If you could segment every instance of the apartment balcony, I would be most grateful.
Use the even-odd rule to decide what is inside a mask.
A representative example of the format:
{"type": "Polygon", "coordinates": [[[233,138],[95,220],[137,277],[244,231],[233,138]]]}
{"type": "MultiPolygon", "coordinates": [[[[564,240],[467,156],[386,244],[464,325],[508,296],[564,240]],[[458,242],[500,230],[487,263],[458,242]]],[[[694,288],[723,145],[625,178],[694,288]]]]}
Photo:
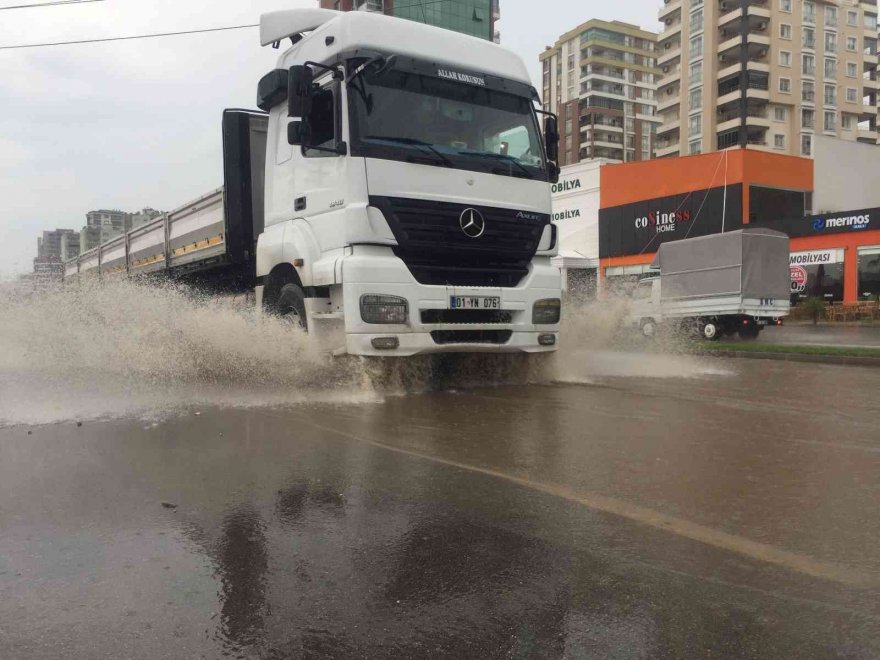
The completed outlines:
{"type": "Polygon", "coordinates": [[[658,125],[662,122],[662,118],[657,115],[647,115],[639,113],[634,116],[639,121],[651,123],[658,125]]]}
{"type": "MultiPolygon", "coordinates": [[[[747,14],[750,26],[750,29],[765,30],[768,28],[771,15],[771,11],[768,7],[753,5],[747,6],[747,14]]],[[[743,20],[743,8],[737,7],[732,10],[721,14],[717,24],[719,28],[733,30],[738,32],[743,20]]],[[[732,6],[735,2],[728,2],[732,6]]]]}
{"type": "Polygon", "coordinates": [[[670,48],[664,48],[657,51],[662,54],[660,54],[657,59],[657,65],[662,68],[662,66],[672,63],[676,60],[680,59],[682,50],[680,42],[671,43],[670,48]]]}
{"type": "Polygon", "coordinates": [[[663,71],[662,76],[657,85],[657,89],[659,90],[679,82],[681,78],[681,65],[676,65],[674,66],[670,66],[668,71],[663,71]]]}
{"type": "Polygon", "coordinates": [[[657,41],[660,43],[676,35],[680,35],[681,31],[681,22],[675,22],[670,25],[667,25],[662,32],[658,35],[657,41]]]}
{"type": "Polygon", "coordinates": [[[859,128],[856,133],[856,137],[857,141],[867,143],[876,144],[878,139],[878,132],[876,128],[859,128]]]}
{"type": "Polygon", "coordinates": [[[681,101],[681,97],[680,90],[676,90],[673,94],[663,96],[662,100],[658,101],[656,109],[658,113],[670,109],[679,105],[681,101]]]}
{"type": "MultiPolygon", "coordinates": [[[[771,42],[769,36],[765,34],[748,33],[747,38],[747,42],[749,49],[749,58],[760,59],[767,56],[771,42]]],[[[717,53],[721,56],[729,57],[731,61],[735,60],[739,61],[741,42],[741,36],[737,33],[727,39],[722,35],[721,40],[717,48],[717,53]]]]}
{"type": "Polygon", "coordinates": [[[655,157],[660,158],[679,155],[680,149],[680,143],[677,139],[671,142],[660,142],[655,145],[655,157]]]}
{"type": "Polygon", "coordinates": [[[680,16],[682,5],[682,0],[665,0],[665,4],[658,12],[658,20],[662,22],[673,17],[677,14],[680,16]]]}
{"type": "MultiPolygon", "coordinates": [[[[586,133],[591,130],[600,130],[606,132],[622,134],[624,130],[623,126],[609,123],[597,122],[592,123],[585,123],[580,126],[581,133],[586,133]]],[[[589,139],[582,136],[582,141],[589,139]]]]}
{"type": "Polygon", "coordinates": [[[878,114],[878,110],[877,106],[873,104],[867,105],[862,105],[860,115],[864,117],[867,116],[876,117],[878,114]]]}
{"type": "Polygon", "coordinates": [[[863,78],[863,89],[866,95],[876,91],[880,89],[880,83],[877,79],[867,78],[863,78]]]}
{"type": "MultiPolygon", "coordinates": [[[[750,110],[746,118],[746,126],[750,129],[769,129],[771,126],[771,121],[767,112],[756,110],[754,111],[750,110]]],[[[740,117],[735,116],[724,115],[718,119],[717,132],[724,133],[739,128],[741,124],[740,117]]]]}
{"type": "MultiPolygon", "coordinates": [[[[730,65],[718,70],[716,78],[719,79],[723,79],[734,75],[738,75],[740,71],[740,63],[737,61],[730,65]]],[[[768,63],[751,60],[747,62],[747,71],[751,71],[769,74],[770,70],[770,66],[768,63]]]]}
{"type": "Polygon", "coordinates": [[[873,65],[875,68],[880,62],[880,57],[875,53],[865,53],[863,56],[863,60],[866,65],[873,65]]]}
{"type": "Polygon", "coordinates": [[[657,136],[680,131],[681,121],[680,117],[672,118],[661,118],[662,123],[657,127],[656,132],[657,136]]]}

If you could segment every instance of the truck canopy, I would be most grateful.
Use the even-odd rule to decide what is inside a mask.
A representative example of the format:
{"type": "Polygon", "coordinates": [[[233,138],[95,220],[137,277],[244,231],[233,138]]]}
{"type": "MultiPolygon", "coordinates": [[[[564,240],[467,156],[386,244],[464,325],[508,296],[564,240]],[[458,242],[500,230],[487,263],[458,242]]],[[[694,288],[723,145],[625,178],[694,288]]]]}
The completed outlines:
{"type": "Polygon", "coordinates": [[[651,267],[660,269],[662,279],[661,300],[681,300],[727,296],[738,296],[743,299],[778,299],[787,300],[790,296],[789,240],[786,234],[763,228],[746,228],[741,230],[665,243],[661,245],[651,267]]]}

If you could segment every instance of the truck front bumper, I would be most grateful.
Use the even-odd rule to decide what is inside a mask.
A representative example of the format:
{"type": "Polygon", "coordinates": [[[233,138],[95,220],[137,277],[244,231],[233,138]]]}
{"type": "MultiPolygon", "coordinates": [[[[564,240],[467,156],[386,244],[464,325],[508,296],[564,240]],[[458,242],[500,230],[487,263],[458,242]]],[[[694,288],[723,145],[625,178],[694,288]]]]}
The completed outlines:
{"type": "Polygon", "coordinates": [[[406,356],[435,353],[542,353],[557,350],[560,324],[533,325],[533,307],[538,300],[561,298],[561,278],[559,270],[546,259],[534,259],[527,275],[517,287],[508,288],[423,285],[416,281],[402,260],[384,248],[370,248],[344,259],[342,267],[345,326],[345,347],[348,354],[371,356],[406,356]],[[509,322],[493,323],[426,322],[425,316],[447,314],[452,296],[500,297],[500,311],[509,316],[509,322]],[[364,323],[360,313],[360,302],[363,295],[383,295],[404,298],[408,305],[408,322],[401,325],[381,325],[364,323]],[[376,348],[376,339],[394,346],[386,348],[376,348]]]}

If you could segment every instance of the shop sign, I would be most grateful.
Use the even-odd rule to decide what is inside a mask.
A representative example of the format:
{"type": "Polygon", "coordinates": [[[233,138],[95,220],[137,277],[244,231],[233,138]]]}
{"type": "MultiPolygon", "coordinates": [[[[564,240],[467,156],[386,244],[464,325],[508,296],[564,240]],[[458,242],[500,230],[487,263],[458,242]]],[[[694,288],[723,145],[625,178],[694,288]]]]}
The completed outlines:
{"type": "Polygon", "coordinates": [[[571,191],[582,189],[582,183],[580,177],[576,178],[559,181],[558,183],[552,185],[552,193],[570,192],[571,191]]]}
{"type": "Polygon", "coordinates": [[[792,253],[790,256],[790,264],[792,267],[797,266],[805,266],[837,263],[843,260],[839,255],[839,250],[833,249],[825,250],[809,251],[792,253]]]}
{"type": "Polygon", "coordinates": [[[792,292],[801,292],[805,290],[808,277],[807,271],[802,266],[796,265],[790,266],[791,288],[792,292]]]}

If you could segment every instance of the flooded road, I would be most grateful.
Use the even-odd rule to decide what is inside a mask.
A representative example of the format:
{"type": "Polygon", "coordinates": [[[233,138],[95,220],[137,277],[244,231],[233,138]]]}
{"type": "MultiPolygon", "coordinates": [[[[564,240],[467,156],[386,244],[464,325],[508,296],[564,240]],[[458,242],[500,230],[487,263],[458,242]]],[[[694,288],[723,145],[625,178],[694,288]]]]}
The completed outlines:
{"type": "Polygon", "coordinates": [[[653,371],[638,354],[592,353],[590,377],[560,377],[561,382],[296,403],[272,407],[189,406],[169,414],[0,427],[0,658],[508,658],[641,658],[645,657],[872,658],[880,656],[880,396],[880,369],[745,360],[710,360],[689,371],[682,356],[653,371]]]}

